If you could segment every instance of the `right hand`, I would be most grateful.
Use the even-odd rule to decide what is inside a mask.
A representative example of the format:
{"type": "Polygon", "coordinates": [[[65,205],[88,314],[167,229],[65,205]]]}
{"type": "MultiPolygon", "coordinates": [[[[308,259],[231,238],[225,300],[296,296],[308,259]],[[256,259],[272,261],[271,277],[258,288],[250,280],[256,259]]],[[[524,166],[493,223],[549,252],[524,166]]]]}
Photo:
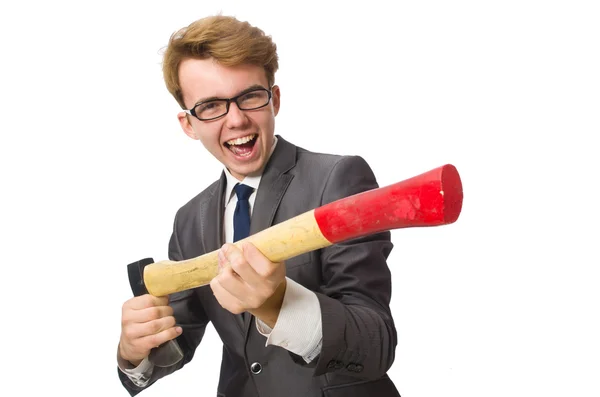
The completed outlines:
{"type": "Polygon", "coordinates": [[[173,314],[173,309],[168,305],[168,297],[157,297],[148,294],[134,297],[124,303],[122,309],[121,332],[119,347],[119,354],[121,358],[128,361],[136,367],[140,362],[150,354],[150,350],[178,336],[182,333],[181,327],[177,326],[173,314]]]}

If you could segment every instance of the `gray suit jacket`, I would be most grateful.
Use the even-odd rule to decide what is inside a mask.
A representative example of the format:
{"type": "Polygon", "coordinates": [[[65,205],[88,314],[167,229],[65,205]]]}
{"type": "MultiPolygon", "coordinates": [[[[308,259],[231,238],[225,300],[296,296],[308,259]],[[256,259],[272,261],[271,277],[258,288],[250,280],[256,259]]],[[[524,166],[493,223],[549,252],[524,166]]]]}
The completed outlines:
{"type": "MultiPolygon", "coordinates": [[[[170,298],[176,320],[183,328],[183,333],[177,339],[185,354],[184,359],[171,368],[155,368],[148,387],[160,378],[181,368],[191,360],[210,320],[223,341],[223,351],[217,396],[238,397],[310,397],[314,396],[379,397],[400,396],[386,373],[394,361],[397,336],[389,305],[391,294],[391,277],[386,260],[393,247],[388,231],[300,255],[286,261],[287,276],[316,293],[321,307],[323,339],[321,354],[308,364],[300,357],[278,346],[265,346],[265,338],[257,332],[253,316],[232,314],[221,307],[214,297],[209,285],[173,294],[170,298]],[[254,375],[250,369],[253,363],[260,363],[263,371],[254,375]]],[[[257,193],[252,214],[251,234],[337,199],[378,187],[375,176],[366,162],[358,156],[342,156],[314,153],[295,146],[278,136],[278,144],[264,171],[257,193]]],[[[226,181],[224,173],[222,177],[177,211],[169,247],[169,259],[184,260],[219,249],[223,242],[223,197],[226,181]]],[[[132,396],[142,391],[119,371],[120,380],[132,396]]],[[[191,395],[205,395],[198,391],[190,390],[191,395]]]]}

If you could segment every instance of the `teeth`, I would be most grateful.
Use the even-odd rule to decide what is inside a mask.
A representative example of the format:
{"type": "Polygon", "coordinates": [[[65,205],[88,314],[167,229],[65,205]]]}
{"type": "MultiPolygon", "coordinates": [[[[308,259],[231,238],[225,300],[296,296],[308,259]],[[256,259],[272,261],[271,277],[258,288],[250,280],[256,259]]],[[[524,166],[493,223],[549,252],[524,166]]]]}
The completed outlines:
{"type": "Polygon", "coordinates": [[[239,145],[244,144],[250,141],[256,137],[256,134],[252,134],[247,136],[235,139],[230,140],[226,142],[228,144],[233,146],[234,145],[239,145]]]}

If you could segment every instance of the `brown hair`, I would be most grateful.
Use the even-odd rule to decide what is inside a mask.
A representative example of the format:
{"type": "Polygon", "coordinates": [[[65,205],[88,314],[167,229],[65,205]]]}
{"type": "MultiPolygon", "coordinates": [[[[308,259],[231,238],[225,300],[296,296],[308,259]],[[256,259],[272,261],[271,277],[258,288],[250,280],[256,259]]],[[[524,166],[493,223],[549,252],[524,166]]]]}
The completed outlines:
{"type": "Polygon", "coordinates": [[[236,66],[244,64],[250,64],[264,67],[269,86],[274,85],[274,75],[278,68],[278,60],[276,44],[261,30],[245,22],[240,21],[233,17],[217,15],[204,18],[196,21],[172,34],[163,57],[163,77],[168,90],[174,97],[182,108],[185,109],[178,73],[180,64],[186,58],[206,59],[213,58],[224,66],[236,66]]]}

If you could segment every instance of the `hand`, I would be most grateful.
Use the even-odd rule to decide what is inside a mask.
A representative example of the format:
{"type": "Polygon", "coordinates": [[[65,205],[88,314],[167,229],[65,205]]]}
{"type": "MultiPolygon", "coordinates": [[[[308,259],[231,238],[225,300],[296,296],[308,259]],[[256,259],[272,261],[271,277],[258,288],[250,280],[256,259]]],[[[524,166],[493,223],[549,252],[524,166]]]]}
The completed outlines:
{"type": "Polygon", "coordinates": [[[267,258],[251,243],[244,243],[241,250],[231,244],[225,244],[218,253],[220,273],[211,280],[210,286],[217,300],[222,307],[234,314],[239,314],[246,311],[251,313],[273,328],[278,317],[286,287],[285,277],[286,273],[284,263],[273,263],[267,258]]]}
{"type": "Polygon", "coordinates": [[[157,297],[148,294],[136,297],[125,302],[122,308],[122,312],[121,333],[119,345],[119,354],[121,358],[128,361],[136,367],[142,360],[149,355],[151,349],[178,336],[182,333],[181,327],[176,327],[173,315],[173,309],[168,305],[168,297],[157,297]]]}

